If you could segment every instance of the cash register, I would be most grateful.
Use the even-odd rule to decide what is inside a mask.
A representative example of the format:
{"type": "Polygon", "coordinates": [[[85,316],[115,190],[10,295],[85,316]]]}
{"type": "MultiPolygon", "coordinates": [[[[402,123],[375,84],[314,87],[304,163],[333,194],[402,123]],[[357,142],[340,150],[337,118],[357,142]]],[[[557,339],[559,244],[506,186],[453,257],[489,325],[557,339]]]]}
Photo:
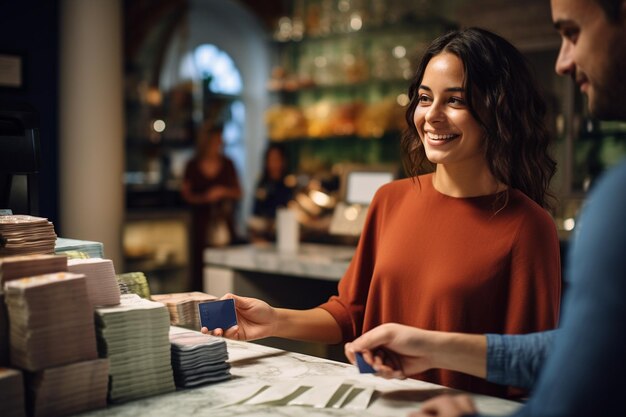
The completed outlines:
{"type": "Polygon", "coordinates": [[[342,170],[339,197],[339,201],[335,207],[329,229],[330,235],[359,236],[364,225],[369,205],[378,188],[396,178],[397,167],[393,165],[372,166],[368,165],[348,165],[342,170]]]}

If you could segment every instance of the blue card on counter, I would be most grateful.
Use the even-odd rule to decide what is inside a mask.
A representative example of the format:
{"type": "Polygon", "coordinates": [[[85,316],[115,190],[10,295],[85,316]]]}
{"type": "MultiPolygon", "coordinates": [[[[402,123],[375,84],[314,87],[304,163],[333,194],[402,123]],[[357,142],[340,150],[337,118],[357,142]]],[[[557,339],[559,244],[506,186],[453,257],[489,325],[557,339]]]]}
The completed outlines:
{"type": "Polygon", "coordinates": [[[226,299],[224,300],[220,300],[204,302],[198,304],[199,314],[201,326],[211,330],[218,328],[225,330],[237,324],[237,320],[236,315],[234,299],[226,299]]]}
{"type": "Polygon", "coordinates": [[[376,373],[375,369],[369,364],[365,361],[362,355],[363,354],[359,352],[355,352],[356,359],[357,365],[358,368],[360,373],[376,373]]]}

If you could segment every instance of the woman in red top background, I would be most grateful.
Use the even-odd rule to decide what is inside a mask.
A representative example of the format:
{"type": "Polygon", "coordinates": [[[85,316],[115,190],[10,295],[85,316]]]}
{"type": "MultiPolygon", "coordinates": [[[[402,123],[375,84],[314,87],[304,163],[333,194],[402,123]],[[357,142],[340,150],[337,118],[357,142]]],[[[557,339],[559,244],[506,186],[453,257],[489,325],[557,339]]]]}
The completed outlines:
{"type": "Polygon", "coordinates": [[[186,164],[181,192],[184,200],[192,206],[192,234],[191,263],[192,267],[191,284],[192,290],[202,291],[203,252],[206,247],[228,245],[236,236],[234,217],[236,204],[241,198],[242,194],[234,164],[222,153],[223,139],[223,131],[222,126],[214,126],[206,121],[199,129],[197,136],[197,155],[186,164]]]}

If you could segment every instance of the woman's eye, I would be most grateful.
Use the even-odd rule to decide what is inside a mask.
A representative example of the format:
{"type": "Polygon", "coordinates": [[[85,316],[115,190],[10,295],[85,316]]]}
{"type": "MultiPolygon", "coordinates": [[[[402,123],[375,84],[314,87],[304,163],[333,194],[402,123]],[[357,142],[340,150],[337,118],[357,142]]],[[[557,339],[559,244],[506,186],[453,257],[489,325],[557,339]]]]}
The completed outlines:
{"type": "Polygon", "coordinates": [[[465,105],[465,101],[461,98],[457,97],[450,97],[449,99],[449,103],[456,105],[465,105]]]}
{"type": "Polygon", "coordinates": [[[430,97],[429,97],[426,95],[422,95],[418,97],[418,103],[425,103],[430,102],[430,97]]]}

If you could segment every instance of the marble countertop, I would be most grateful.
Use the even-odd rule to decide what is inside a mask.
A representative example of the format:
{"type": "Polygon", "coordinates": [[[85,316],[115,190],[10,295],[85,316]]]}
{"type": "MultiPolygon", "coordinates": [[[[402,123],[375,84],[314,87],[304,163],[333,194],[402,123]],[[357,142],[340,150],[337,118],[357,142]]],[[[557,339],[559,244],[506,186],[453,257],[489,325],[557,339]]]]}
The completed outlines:
{"type": "MultiPolygon", "coordinates": [[[[138,400],[119,405],[111,405],[107,408],[79,414],[84,417],[133,416],[167,417],[172,416],[209,416],[213,417],[228,416],[340,416],[357,415],[361,417],[378,416],[404,416],[418,408],[420,402],[436,394],[453,391],[441,386],[415,380],[387,380],[370,375],[359,374],[355,366],[301,354],[284,351],[248,342],[227,341],[232,378],[228,381],[204,386],[198,388],[181,390],[168,394],[138,400]],[[371,387],[375,392],[365,410],[345,408],[316,408],[308,406],[287,405],[278,403],[251,405],[233,404],[240,398],[265,386],[287,386],[321,380],[330,383],[340,381],[354,382],[360,386],[371,387]]],[[[474,398],[480,411],[492,415],[508,415],[520,407],[519,403],[475,394],[474,398]]]]}
{"type": "Polygon", "coordinates": [[[339,281],[345,272],[354,253],[356,247],[348,246],[337,246],[317,244],[300,244],[298,251],[294,253],[284,252],[279,252],[274,245],[246,245],[221,248],[209,248],[205,250],[204,255],[205,265],[224,267],[236,270],[260,272],[304,277],[332,281],[339,281]]]}

